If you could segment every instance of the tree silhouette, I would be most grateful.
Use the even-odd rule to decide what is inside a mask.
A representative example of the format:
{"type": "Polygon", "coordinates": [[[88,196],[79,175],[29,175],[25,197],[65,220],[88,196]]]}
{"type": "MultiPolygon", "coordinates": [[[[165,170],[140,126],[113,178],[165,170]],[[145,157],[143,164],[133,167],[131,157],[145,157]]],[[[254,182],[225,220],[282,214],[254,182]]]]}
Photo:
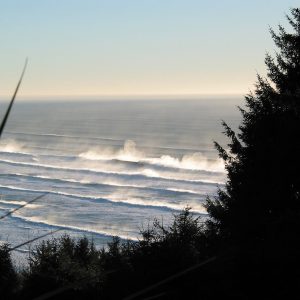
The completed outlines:
{"type": "Polygon", "coordinates": [[[254,91],[245,97],[246,103],[246,109],[240,109],[242,116],[242,121],[237,135],[224,121],[225,134],[229,139],[228,150],[215,143],[220,156],[224,159],[228,176],[225,190],[218,190],[218,196],[207,200],[206,206],[211,218],[207,223],[208,227],[219,235],[220,239],[231,245],[242,256],[244,261],[248,259],[255,267],[264,265],[269,271],[274,262],[285,270],[292,267],[299,261],[300,255],[300,9],[295,7],[287,18],[293,30],[290,34],[281,25],[277,34],[271,29],[271,35],[279,51],[274,58],[267,53],[265,60],[268,72],[266,78],[259,76],[254,91]]]}

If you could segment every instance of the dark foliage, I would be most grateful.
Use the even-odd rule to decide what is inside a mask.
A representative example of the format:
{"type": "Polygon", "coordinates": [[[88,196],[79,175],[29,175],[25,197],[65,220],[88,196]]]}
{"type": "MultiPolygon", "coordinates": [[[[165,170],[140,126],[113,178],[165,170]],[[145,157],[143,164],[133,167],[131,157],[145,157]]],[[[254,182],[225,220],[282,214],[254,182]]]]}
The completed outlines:
{"type": "Polygon", "coordinates": [[[3,299],[10,299],[12,298],[14,293],[18,286],[18,278],[15,270],[12,264],[9,250],[9,246],[6,244],[0,246],[0,297],[3,299]]]}
{"type": "Polygon", "coordinates": [[[21,294],[21,299],[30,299],[51,291],[52,292],[60,288],[65,287],[67,291],[59,294],[59,298],[65,299],[66,295],[70,296],[74,293],[81,295],[83,290],[87,296],[90,293],[97,294],[95,288],[101,280],[99,262],[99,253],[95,248],[92,242],[85,238],[82,238],[77,241],[73,240],[69,236],[65,235],[58,239],[54,239],[41,242],[31,254],[29,265],[29,269],[23,272],[23,286],[21,294]]]}
{"type": "Polygon", "coordinates": [[[30,260],[30,267],[23,275],[23,288],[21,294],[21,299],[29,299],[64,288],[63,292],[56,296],[56,299],[64,299],[68,296],[74,299],[82,299],[83,295],[89,295],[89,299],[98,299],[101,295],[102,299],[120,299],[127,295],[192,265],[207,257],[209,252],[206,234],[198,218],[194,217],[187,208],[179,214],[174,216],[174,220],[170,227],[166,227],[157,220],[154,221],[152,226],[141,232],[142,238],[138,242],[132,241],[123,242],[117,237],[113,238],[112,242],[105,248],[98,250],[85,238],[76,241],[67,236],[42,242],[37,247],[30,260]]]}
{"type": "Polygon", "coordinates": [[[281,25],[277,34],[271,29],[271,34],[276,45],[280,49],[274,60],[268,53],[265,60],[268,71],[267,80],[259,76],[254,93],[246,96],[246,109],[241,111],[243,119],[237,135],[224,121],[225,134],[230,138],[229,152],[216,143],[220,156],[225,160],[228,178],[225,190],[219,190],[218,197],[207,201],[207,210],[212,218],[207,225],[218,234],[223,242],[235,249],[239,267],[243,275],[248,272],[256,278],[254,286],[261,280],[268,280],[274,292],[276,281],[287,285],[289,280],[293,281],[300,278],[299,266],[300,252],[300,105],[300,9],[291,9],[291,15],[288,19],[293,29],[293,33],[287,33],[281,25]]]}
{"type": "Polygon", "coordinates": [[[151,265],[157,269],[158,274],[169,272],[173,272],[194,263],[198,262],[200,257],[205,257],[207,254],[205,250],[205,244],[206,238],[203,226],[198,218],[193,217],[188,208],[178,215],[174,215],[174,220],[171,226],[167,228],[156,219],[153,224],[153,226],[141,232],[143,238],[140,242],[136,244],[135,251],[135,260],[137,260],[136,265],[142,267],[145,265],[151,265]],[[145,257],[145,253],[148,253],[147,257],[145,257]],[[138,257],[140,253],[142,257],[138,257]],[[142,260],[146,258],[146,262],[142,260]],[[163,272],[164,267],[166,270],[163,272]]]}

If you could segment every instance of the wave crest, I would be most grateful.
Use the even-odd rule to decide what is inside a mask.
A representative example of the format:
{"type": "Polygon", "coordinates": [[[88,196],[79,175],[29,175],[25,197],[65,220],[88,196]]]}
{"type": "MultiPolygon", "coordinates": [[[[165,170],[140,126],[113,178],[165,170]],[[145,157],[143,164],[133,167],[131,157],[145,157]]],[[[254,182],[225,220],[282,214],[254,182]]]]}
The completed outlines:
{"type": "Polygon", "coordinates": [[[16,141],[12,139],[5,139],[0,145],[0,152],[13,153],[23,153],[22,150],[23,152],[24,145],[19,142],[16,141]]]}
{"type": "Polygon", "coordinates": [[[135,142],[131,140],[126,140],[122,148],[118,150],[113,149],[109,147],[99,147],[91,149],[85,152],[80,153],[78,157],[89,160],[117,160],[134,162],[145,163],[149,164],[162,166],[166,167],[190,170],[204,170],[216,172],[225,172],[225,167],[223,161],[220,159],[214,160],[210,160],[200,152],[190,153],[192,154],[186,154],[181,157],[175,157],[168,155],[163,155],[159,157],[146,157],[143,151],[138,150],[135,142]]]}
{"type": "Polygon", "coordinates": [[[137,150],[135,141],[130,140],[126,140],[122,148],[118,150],[117,151],[109,147],[98,147],[79,154],[79,157],[82,158],[90,160],[112,160],[116,159],[119,160],[137,162],[141,160],[144,156],[144,153],[138,150],[137,150]]]}

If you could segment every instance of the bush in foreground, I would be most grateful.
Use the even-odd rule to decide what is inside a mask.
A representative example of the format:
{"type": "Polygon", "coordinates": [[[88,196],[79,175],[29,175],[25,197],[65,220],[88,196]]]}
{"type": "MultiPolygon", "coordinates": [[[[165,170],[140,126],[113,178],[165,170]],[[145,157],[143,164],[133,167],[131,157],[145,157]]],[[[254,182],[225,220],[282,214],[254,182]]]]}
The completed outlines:
{"type": "Polygon", "coordinates": [[[18,277],[16,272],[13,266],[10,255],[9,246],[6,244],[0,246],[0,298],[5,299],[10,299],[13,297],[14,293],[18,287],[18,277]]]}
{"type": "Polygon", "coordinates": [[[22,298],[26,298],[31,299],[39,295],[65,287],[65,293],[58,293],[64,295],[76,291],[79,295],[83,290],[87,291],[92,288],[96,287],[101,280],[99,264],[99,251],[95,249],[94,244],[86,238],[82,238],[77,241],[65,235],[57,239],[55,238],[51,240],[43,241],[31,252],[28,269],[23,272],[23,287],[21,292],[22,298]]]}
{"type": "Polygon", "coordinates": [[[55,299],[65,299],[69,297],[80,299],[87,296],[91,299],[96,299],[100,297],[107,299],[119,299],[135,291],[197,263],[208,256],[209,250],[205,231],[203,225],[198,217],[193,216],[188,208],[174,216],[171,226],[164,226],[157,219],[153,222],[152,226],[141,232],[141,239],[137,241],[129,241],[123,242],[116,236],[106,248],[97,251],[92,242],[83,237],[76,241],[65,235],[60,238],[41,242],[31,254],[28,268],[23,274],[23,288],[21,292],[22,299],[31,299],[38,296],[58,292],[55,299]]]}

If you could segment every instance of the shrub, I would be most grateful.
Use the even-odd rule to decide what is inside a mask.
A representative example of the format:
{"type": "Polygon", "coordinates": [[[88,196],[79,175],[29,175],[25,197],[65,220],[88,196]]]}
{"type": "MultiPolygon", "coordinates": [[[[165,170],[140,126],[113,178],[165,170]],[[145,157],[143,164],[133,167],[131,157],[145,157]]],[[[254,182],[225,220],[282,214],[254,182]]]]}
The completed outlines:
{"type": "Polygon", "coordinates": [[[29,264],[29,268],[23,274],[24,279],[23,296],[28,298],[52,291],[62,287],[66,287],[66,292],[80,294],[83,290],[96,293],[95,289],[101,280],[101,271],[99,261],[99,253],[95,248],[93,243],[86,238],[82,238],[77,241],[65,235],[57,239],[53,239],[46,241],[42,241],[31,254],[29,264]]]}
{"type": "Polygon", "coordinates": [[[9,248],[10,250],[9,246],[10,245],[4,244],[0,246],[0,293],[1,299],[9,299],[13,298],[14,294],[18,287],[18,279],[17,274],[12,263],[9,248]]]}

